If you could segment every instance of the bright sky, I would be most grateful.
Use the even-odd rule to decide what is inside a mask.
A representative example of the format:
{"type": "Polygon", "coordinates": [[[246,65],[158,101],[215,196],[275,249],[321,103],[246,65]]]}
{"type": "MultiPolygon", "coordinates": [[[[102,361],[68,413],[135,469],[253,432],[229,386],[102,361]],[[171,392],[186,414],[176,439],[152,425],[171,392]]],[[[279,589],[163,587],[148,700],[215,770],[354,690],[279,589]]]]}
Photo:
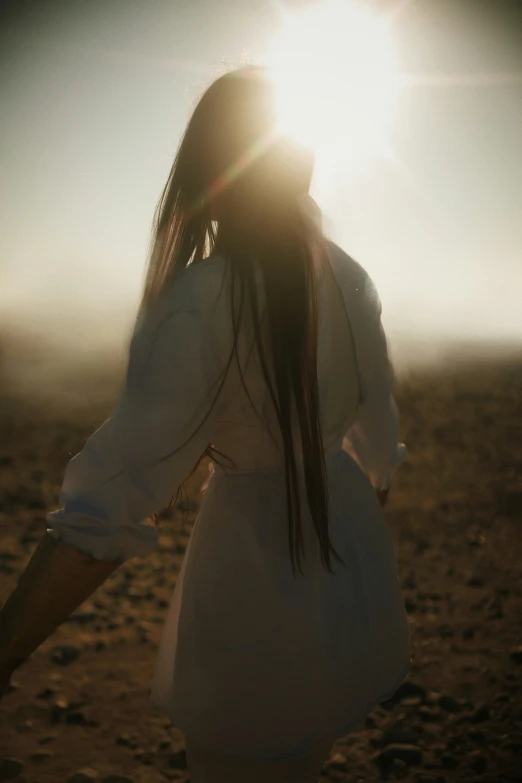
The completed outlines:
{"type": "MultiPolygon", "coordinates": [[[[41,2],[5,5],[0,44],[2,126],[0,130],[0,277],[0,312],[5,320],[31,322],[39,331],[88,347],[91,342],[120,345],[134,316],[141,288],[152,216],[190,112],[205,87],[223,70],[223,65],[262,59],[282,27],[281,2],[178,0],[41,2]]],[[[352,161],[334,155],[319,157],[312,193],[323,210],[330,235],[367,268],[377,284],[384,307],[383,319],[394,350],[414,339],[419,357],[432,338],[522,341],[522,46],[522,14],[500,0],[399,0],[366,5],[392,14],[389,28],[403,81],[390,115],[378,122],[389,151],[385,155],[351,147],[352,161]]],[[[338,24],[321,28],[310,56],[326,80],[325,54],[344,56],[351,32],[338,24]]],[[[331,76],[345,121],[358,104],[338,70],[331,76]]],[[[292,1],[283,7],[296,13],[306,4],[292,1]]]]}

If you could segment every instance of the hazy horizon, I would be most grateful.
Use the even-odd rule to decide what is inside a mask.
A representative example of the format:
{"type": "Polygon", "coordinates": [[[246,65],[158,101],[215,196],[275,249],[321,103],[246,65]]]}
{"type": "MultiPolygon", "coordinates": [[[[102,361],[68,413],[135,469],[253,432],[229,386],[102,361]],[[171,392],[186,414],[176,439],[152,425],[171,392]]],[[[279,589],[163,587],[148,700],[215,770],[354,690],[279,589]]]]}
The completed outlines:
{"type": "MultiPolygon", "coordinates": [[[[64,346],[63,361],[108,351],[121,359],[133,321],[142,285],[152,217],[189,114],[202,91],[225,66],[256,60],[269,44],[280,22],[277,3],[224,2],[218,6],[199,0],[187,5],[156,0],[146,3],[46,2],[4,6],[0,37],[2,72],[0,91],[4,111],[0,158],[4,174],[0,214],[0,327],[5,335],[39,336],[50,352],[64,346]]],[[[317,169],[311,193],[322,207],[328,234],[372,274],[383,302],[383,319],[392,352],[401,367],[442,360],[448,347],[474,343],[488,351],[504,345],[522,346],[522,222],[519,215],[522,202],[522,16],[516,4],[478,0],[458,4],[428,1],[423,3],[368,3],[380,11],[394,12],[393,30],[401,69],[411,80],[401,92],[389,141],[393,157],[373,160],[354,176],[337,167],[317,169]]],[[[285,6],[297,11],[304,3],[294,2],[285,6]]],[[[56,354],[48,369],[60,365],[56,354]]]]}

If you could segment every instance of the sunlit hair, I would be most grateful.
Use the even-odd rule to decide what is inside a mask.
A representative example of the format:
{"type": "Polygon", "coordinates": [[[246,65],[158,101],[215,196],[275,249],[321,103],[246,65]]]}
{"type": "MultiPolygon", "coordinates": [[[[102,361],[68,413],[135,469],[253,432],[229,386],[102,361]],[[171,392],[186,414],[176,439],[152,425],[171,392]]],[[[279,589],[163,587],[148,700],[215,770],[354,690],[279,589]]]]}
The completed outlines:
{"type": "MultiPolygon", "coordinates": [[[[298,208],[297,197],[309,190],[313,167],[313,154],[277,133],[274,88],[266,69],[251,66],[226,73],[215,81],[203,95],[190,118],[155,213],[144,292],[139,312],[162,291],[166,283],[185,267],[218,252],[232,268],[231,315],[235,339],[227,370],[235,353],[244,390],[251,401],[240,366],[237,346],[246,292],[252,311],[256,348],[281,432],[284,456],[290,557],[294,576],[296,560],[301,571],[301,551],[304,556],[298,477],[291,414],[294,404],[299,426],[307,499],[320,545],[322,563],[331,574],[330,552],[343,563],[329,540],[327,475],[321,429],[317,368],[317,295],[314,268],[308,240],[309,229],[298,208]],[[263,347],[254,264],[259,263],[264,282],[268,336],[273,377],[263,347]],[[239,288],[239,308],[235,303],[239,288]]],[[[206,455],[216,461],[214,444],[209,444],[190,476],[206,455]]],[[[157,524],[157,513],[151,519],[157,524]]]]}

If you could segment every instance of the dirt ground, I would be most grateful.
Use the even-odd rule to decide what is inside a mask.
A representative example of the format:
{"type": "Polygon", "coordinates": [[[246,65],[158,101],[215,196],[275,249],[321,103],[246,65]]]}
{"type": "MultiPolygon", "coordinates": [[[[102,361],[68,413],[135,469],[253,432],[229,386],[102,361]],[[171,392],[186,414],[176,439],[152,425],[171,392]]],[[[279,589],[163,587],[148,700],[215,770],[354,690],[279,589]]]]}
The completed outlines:
{"type": "MultiPolygon", "coordinates": [[[[448,781],[484,781],[500,783],[522,782],[522,640],[522,362],[514,357],[447,365],[439,371],[410,374],[397,382],[396,397],[401,413],[401,438],[409,445],[409,458],[397,473],[387,508],[413,640],[413,668],[410,676],[394,697],[371,712],[363,729],[338,740],[320,780],[356,783],[398,779],[428,783],[448,781]]],[[[160,545],[148,558],[131,560],[118,569],[16,672],[10,688],[0,704],[0,780],[34,783],[74,782],[151,783],[168,780],[189,781],[182,734],[148,700],[156,653],[167,608],[200,499],[197,493],[206,467],[188,482],[189,495],[162,524],[160,545]],[[76,648],[67,666],[54,654],[61,644],[76,648]]],[[[111,411],[120,378],[101,366],[67,379],[68,399],[44,392],[38,380],[22,395],[15,385],[3,382],[0,403],[0,604],[7,598],[45,530],[45,513],[58,507],[58,495],[66,463],[111,411]]]]}

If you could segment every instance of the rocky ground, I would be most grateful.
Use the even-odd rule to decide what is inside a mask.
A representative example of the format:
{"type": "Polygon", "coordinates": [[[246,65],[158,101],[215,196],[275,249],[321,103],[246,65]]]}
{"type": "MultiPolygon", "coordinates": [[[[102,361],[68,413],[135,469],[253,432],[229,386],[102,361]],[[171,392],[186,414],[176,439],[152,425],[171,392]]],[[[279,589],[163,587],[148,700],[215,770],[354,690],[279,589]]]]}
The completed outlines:
{"type": "MultiPolygon", "coordinates": [[[[522,363],[512,359],[445,366],[444,370],[409,375],[397,383],[396,397],[402,413],[401,434],[411,453],[397,474],[386,513],[393,535],[414,648],[412,674],[391,700],[382,704],[367,718],[365,728],[338,740],[320,781],[355,783],[397,779],[427,783],[466,781],[522,782],[522,582],[519,571],[522,558],[522,363]]],[[[0,779],[29,783],[88,783],[154,783],[167,780],[189,781],[182,736],[148,701],[157,648],[167,608],[199,501],[198,490],[205,468],[188,482],[188,496],[163,523],[159,548],[147,558],[131,560],[115,572],[18,670],[0,706],[0,779]]],[[[110,412],[119,381],[102,368],[68,379],[68,398],[42,394],[38,383],[23,394],[13,385],[2,384],[0,438],[0,603],[5,600],[44,532],[46,512],[55,508],[66,462],[110,412]]]]}

